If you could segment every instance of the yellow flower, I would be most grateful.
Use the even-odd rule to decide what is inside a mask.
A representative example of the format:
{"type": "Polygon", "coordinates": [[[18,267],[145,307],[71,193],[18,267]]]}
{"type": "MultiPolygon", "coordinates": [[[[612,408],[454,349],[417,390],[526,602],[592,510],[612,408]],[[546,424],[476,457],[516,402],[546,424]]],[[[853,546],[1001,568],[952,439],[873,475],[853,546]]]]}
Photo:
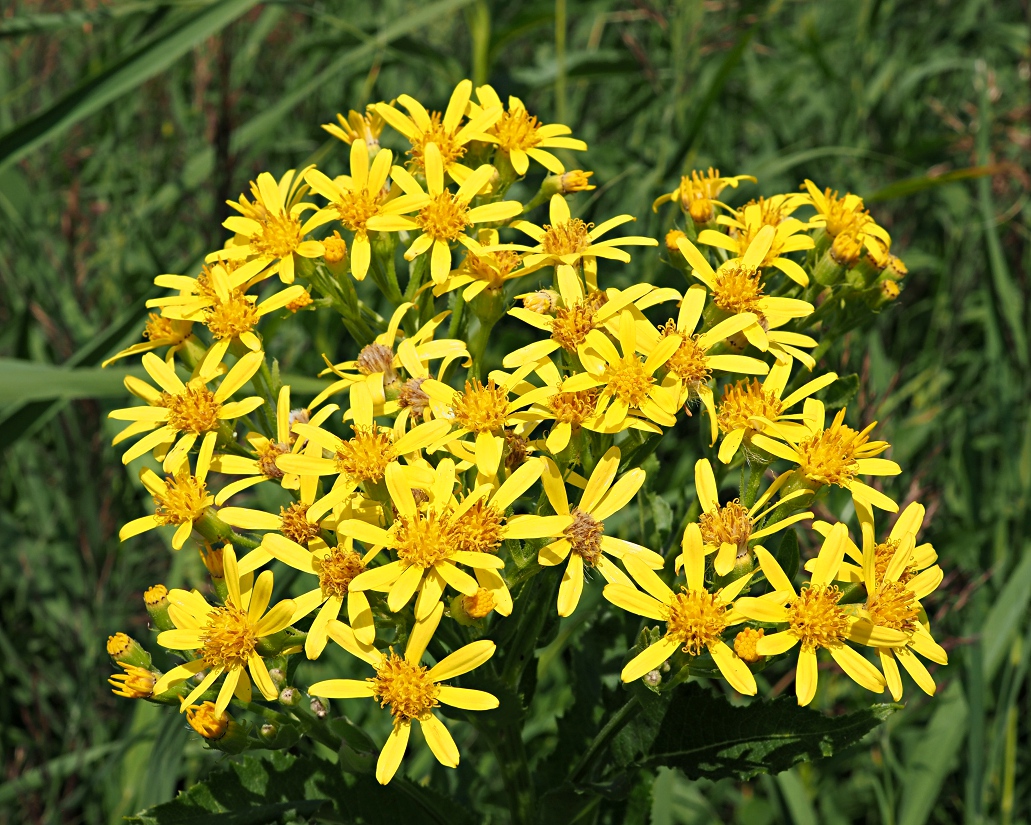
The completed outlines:
{"type": "Polygon", "coordinates": [[[155,514],[138,518],[125,524],[118,533],[121,541],[163,525],[176,525],[177,529],[173,535],[172,546],[177,550],[182,548],[192,531],[194,523],[203,516],[208,507],[214,503],[214,499],[207,491],[205,483],[206,471],[197,470],[197,476],[190,474],[188,464],[183,463],[174,475],[163,479],[147,467],[140,472],[140,480],[153,498],[156,510],[155,514]]]}
{"type": "Polygon", "coordinates": [[[455,194],[445,188],[444,166],[436,143],[427,143],[425,150],[427,191],[403,168],[395,166],[392,171],[394,181],[411,199],[407,212],[419,208],[414,218],[400,215],[379,215],[368,219],[368,228],[380,231],[420,231],[405,253],[404,258],[409,261],[431,250],[430,274],[435,284],[444,284],[451,269],[452,260],[450,244],[457,241],[476,251],[480,246],[465,233],[466,228],[475,224],[505,221],[521,213],[523,205],[517,201],[501,201],[470,207],[470,202],[487,188],[496,171],[490,164],[481,165],[466,177],[455,194]]]}
{"type": "Polygon", "coordinates": [[[404,608],[418,591],[415,609],[416,620],[424,620],[437,605],[447,585],[466,595],[474,595],[478,588],[477,580],[458,568],[458,563],[473,568],[503,569],[504,561],[494,555],[460,549],[454,525],[478,499],[472,494],[456,507],[453,500],[453,491],[457,481],[455,465],[451,459],[443,459],[434,471],[434,480],[426,503],[417,506],[410,481],[401,465],[391,464],[386,468],[385,481],[396,515],[389,531],[357,519],[343,519],[337,523],[337,534],[371,545],[389,547],[397,556],[397,560],[365,571],[349,583],[351,590],[379,589],[389,586],[387,606],[394,613],[404,608]]]}
{"type": "Polygon", "coordinates": [[[765,363],[755,358],[733,354],[710,354],[710,350],[745,327],[754,323],[755,316],[747,313],[725,319],[706,332],[694,334],[701,319],[706,298],[705,287],[693,284],[685,293],[675,325],[671,320],[657,331],[647,326],[640,330],[640,349],[651,357],[661,345],[663,354],[671,349],[663,365],[675,381],[672,391],[676,398],[675,406],[685,406],[695,398],[699,398],[710,417],[711,442],[715,443],[717,434],[714,398],[710,383],[713,370],[743,374],[764,375],[770,369],[765,363]]]}
{"type": "Polygon", "coordinates": [[[160,307],[163,317],[202,323],[216,340],[208,350],[200,368],[201,374],[213,374],[232,344],[238,341],[252,351],[261,350],[261,341],[254,331],[263,315],[285,308],[308,293],[303,286],[294,284],[269,296],[258,304],[256,296],[246,295],[246,289],[252,284],[256,268],[249,263],[242,266],[234,266],[231,262],[227,264],[218,263],[205,268],[200,278],[169,275],[158,276],[155,280],[156,285],[180,289],[180,295],[149,300],[147,306],[160,307]]]}
{"type": "Polygon", "coordinates": [[[858,243],[879,253],[890,248],[891,238],[887,231],[878,225],[865,209],[862,198],[849,192],[840,198],[837,191],[826,188],[821,192],[812,180],[806,179],[804,184],[808,192],[808,197],[802,196],[816,211],[817,215],[809,220],[810,227],[822,227],[832,239],[842,232],[856,232],[858,243]]]}
{"type": "Polygon", "coordinates": [[[462,264],[450,273],[444,282],[434,286],[433,293],[436,297],[464,286],[463,299],[468,303],[485,290],[496,293],[500,292],[508,281],[531,274],[541,267],[524,267],[521,254],[498,247],[498,232],[494,229],[480,229],[478,240],[481,249],[477,250],[469,244],[462,264]]]}
{"type": "Polygon", "coordinates": [[[732,234],[728,236],[716,230],[704,229],[697,238],[700,243],[728,250],[740,257],[746,256],[749,246],[764,227],[772,227],[775,231],[770,244],[760,259],[751,265],[761,268],[775,267],[801,286],[808,285],[808,275],[795,261],[783,256],[787,253],[814,248],[813,238],[803,233],[807,228],[807,224],[788,216],[805,200],[803,195],[777,195],[767,200],[761,198],[746,205],[740,210],[733,213],[734,217],[719,216],[717,222],[730,228],[732,234]]]}
{"type": "Polygon", "coordinates": [[[227,485],[219,491],[215,499],[216,505],[221,506],[231,497],[244,490],[266,481],[277,481],[286,489],[297,489],[300,483],[297,474],[285,472],[275,464],[279,456],[289,453],[298,453],[307,441],[304,437],[299,437],[291,430],[299,421],[316,427],[338,409],[336,404],[325,406],[312,416],[310,409],[290,410],[290,386],[283,386],[277,400],[277,432],[274,440],[259,433],[250,433],[245,437],[254,454],[254,459],[234,454],[217,454],[212,457],[211,470],[228,475],[239,475],[244,477],[227,485]]]}
{"type": "Polygon", "coordinates": [[[723,435],[718,454],[719,460],[726,464],[730,463],[742,444],[750,447],[753,434],[765,432],[768,423],[779,423],[781,432],[799,432],[802,426],[782,419],[791,417],[787,412],[795,405],[837,380],[837,373],[827,373],[804,384],[786,397],[782,398],[791,370],[791,363],[777,360],[761,385],[756,379],[725,385],[715,418],[723,435]]]}
{"type": "Polygon", "coordinates": [[[179,379],[173,368],[152,353],[144,354],[143,366],[162,392],[139,382],[148,392],[147,405],[118,409],[108,414],[111,419],[134,422],[133,433],[139,432],[134,425],[145,423],[151,432],[123,454],[122,461],[126,464],[152,450],[175,443],[164,456],[163,469],[167,472],[175,472],[199,438],[202,438],[197,466],[199,475],[206,474],[221,424],[248,414],[262,405],[262,398],[254,396],[238,401],[228,401],[230,397],[253,377],[264,360],[264,352],[251,352],[239,359],[223,378],[217,390],[213,392],[206,385],[215,375],[201,375],[185,384],[179,379]]]}
{"type": "Polygon", "coordinates": [[[166,362],[171,363],[174,355],[184,346],[192,331],[192,321],[171,320],[154,313],[149,313],[143,334],[146,341],[129,346],[102,362],[102,367],[106,367],[120,359],[152,351],[161,347],[168,347],[165,357],[166,362]]]}
{"type": "Polygon", "coordinates": [[[398,344],[397,339],[402,318],[415,305],[406,301],[395,310],[384,333],[377,336],[372,343],[364,347],[355,360],[330,365],[321,375],[331,371],[340,379],[327,387],[314,399],[311,406],[315,407],[331,395],[346,390],[350,392],[350,404],[356,421],[370,420],[373,414],[390,414],[397,411],[397,402],[387,402],[387,393],[394,397],[403,394],[404,384],[398,371],[403,366],[409,373],[411,379],[428,377],[426,364],[431,360],[444,359],[445,365],[457,358],[469,358],[465,343],[455,339],[433,340],[435,331],[450,313],[446,311],[439,314],[426,323],[410,338],[406,338],[398,344]]]}
{"type": "Polygon", "coordinates": [[[427,199],[423,196],[402,196],[387,200],[390,188],[385,188],[393,157],[390,151],[384,149],[377,154],[370,168],[370,158],[367,144],[364,140],[351,142],[350,157],[350,176],[341,176],[332,180],[319,170],[312,168],[304,176],[312,190],[331,202],[315,216],[325,215],[329,220],[339,220],[345,228],[355,234],[350,249],[352,274],[359,282],[365,278],[371,261],[371,246],[368,236],[368,222],[376,216],[398,214],[424,205],[427,199]]]}
{"type": "Polygon", "coordinates": [[[822,546],[810,582],[797,592],[779,564],[770,553],[757,546],[755,551],[763,572],[775,591],[762,597],[739,599],[735,605],[739,613],[755,621],[788,625],[785,629],[762,637],[756,644],[756,652],[762,656],[779,655],[800,644],[796,676],[796,694],[799,705],[808,705],[815,696],[818,678],[817,651],[825,648],[846,674],[863,687],[876,693],[884,691],[885,680],[873,664],[844,642],[851,641],[875,647],[896,647],[906,645],[907,635],[898,630],[847,614],[839,602],[843,592],[830,583],[844,558],[848,530],[840,524],[834,527],[822,546]]]}
{"type": "Polygon", "coordinates": [[[612,447],[599,460],[586,484],[578,505],[570,509],[564,481],[556,463],[544,457],[546,467],[542,480],[545,493],[557,516],[516,516],[509,522],[522,536],[536,533],[538,537],[550,537],[555,539],[540,550],[537,561],[543,566],[555,566],[568,559],[559,589],[557,607],[559,616],[570,616],[578,604],[583,588],[585,568],[597,569],[608,583],[632,584],[629,578],[605,554],[624,560],[632,554],[650,568],[660,569],[663,561],[660,555],[640,545],[604,534],[604,521],[626,506],[645,482],[645,470],[634,468],[615,481],[621,455],[619,447],[612,447]]]}
{"type": "Polygon", "coordinates": [[[764,510],[765,506],[790,478],[791,472],[784,473],[772,482],[751,508],[744,507],[737,499],[720,506],[715,477],[708,459],[698,459],[695,465],[696,492],[701,506],[699,524],[706,553],[717,552],[713,567],[718,576],[727,576],[737,563],[749,555],[752,543],[782,530],[800,521],[814,517],[812,512],[796,513],[756,529],[763,519],[784,502],[802,495],[806,491],[797,491],[779,499],[776,505],[764,510]]]}
{"type": "MultiPolygon", "coordinates": [[[[712,292],[714,305],[724,313],[732,316],[746,313],[754,316],[753,322],[741,330],[748,341],[762,351],[769,350],[772,337],[767,331],[782,325],[793,318],[805,317],[813,312],[812,304],[796,299],[763,295],[761,268],[776,234],[773,227],[764,226],[755,235],[740,258],[732,258],[713,270],[704,256],[686,237],[677,241],[678,248],[693,268],[693,274],[712,292]]],[[[805,336],[790,337],[786,342],[797,341],[805,336]]]]}
{"type": "Polygon", "coordinates": [[[651,206],[656,213],[661,204],[675,200],[679,200],[682,210],[691,217],[694,224],[706,224],[715,219],[715,206],[730,208],[716,199],[727,186],[735,189],[743,179],[755,183],[757,178],[748,175],[730,176],[722,176],[719,171],[710,167],[707,172],[692,171],[690,175],[682,177],[679,186],[672,191],[659,197],[651,206]]]}
{"type": "Polygon", "coordinates": [[[223,606],[211,606],[198,592],[174,589],[169,592],[169,615],[177,629],[159,633],[157,642],[169,650],[198,651],[198,658],[170,670],[159,679],[153,690],[157,695],[207,669],[207,674],[183,701],[183,711],[210,688],[221,676],[226,676],[215,701],[215,714],[223,713],[234,695],[245,703],[251,701],[251,678],[266,699],[273,701],[279,694],[257,649],[262,640],[288,627],[295,610],[295,603],[287,598],[268,610],[273,588],[273,573],[265,570],[255,579],[249,574],[240,575],[232,545],[226,545],[223,557],[225,580],[228,593],[223,606]]]}
{"type": "Polygon", "coordinates": [[[758,687],[748,667],[723,639],[725,629],[746,620],[735,608],[735,600],[743,587],[749,582],[750,576],[743,576],[713,594],[704,584],[704,553],[698,525],[691,523],[685,529],[680,562],[685,568],[686,586],[675,592],[666,585],[655,572],[637,558],[628,555],[624,562],[629,573],[646,592],[626,584],[608,584],[602,593],[612,604],[637,615],[666,623],[666,631],[663,637],[630,660],[621,671],[621,681],[631,682],[659,667],[679,648],[692,657],[708,652],[723,675],[735,690],[745,695],[755,695],[758,687]]]}
{"type": "Polygon", "coordinates": [[[597,290],[597,258],[614,259],[628,264],[630,256],[621,246],[658,246],[656,239],[640,236],[624,236],[602,241],[597,240],[610,230],[635,219],[630,215],[620,215],[595,226],[577,218],[572,218],[563,195],[556,194],[551,197],[549,211],[550,224],[539,226],[526,221],[515,221],[510,225],[531,237],[538,244],[532,247],[510,244],[505,247],[530,253],[523,259],[526,266],[549,265],[559,267],[572,267],[582,261],[588,286],[593,290],[597,290]]]}
{"type": "Polygon", "coordinates": [[[476,88],[476,94],[481,106],[472,106],[472,117],[476,118],[479,113],[501,109],[502,113],[487,132],[499,153],[507,157],[517,174],[523,177],[528,170],[530,158],[535,160],[554,174],[564,174],[565,167],[556,156],[545,150],[557,148],[582,151],[587,149],[586,142],[566,136],[572,133],[569,127],[559,124],[541,124],[535,116],[529,115],[522,101],[514,96],[509,97],[508,111],[504,111],[502,102],[496,91],[489,84],[476,88]]]}
{"type": "Polygon", "coordinates": [[[126,672],[112,675],[108,680],[115,695],[127,698],[151,698],[159,675],[148,669],[120,661],[116,663],[126,672]]]}
{"type": "Polygon", "coordinates": [[[766,433],[776,434],[781,440],[775,440],[765,433],[752,435],[752,446],[798,465],[798,471],[813,488],[831,484],[850,490],[854,500],[891,512],[897,512],[898,505],[883,493],[858,480],[857,475],[891,476],[899,474],[902,470],[896,462],[876,457],[890,446],[886,441],[869,441],[869,435],[875,426],[875,421],[861,431],[857,431],[843,423],[845,409],[839,410],[828,427],[823,402],[809,397],[803,409],[804,430],[786,432],[777,425],[768,425],[766,433]]]}
{"type": "Polygon", "coordinates": [[[373,105],[369,105],[365,114],[352,110],[348,112],[347,119],[341,114],[337,114],[337,123],[322,124],[322,128],[331,135],[350,145],[359,140],[365,143],[370,151],[370,155],[374,154],[379,148],[379,138],[382,132],[385,122],[373,105]]]}
{"type": "Polygon", "coordinates": [[[334,679],[317,682],[308,689],[311,695],[332,699],[375,698],[383,708],[389,706],[393,721],[393,728],[377,760],[376,779],[386,785],[395,774],[405,753],[413,721],[418,721],[428,746],[441,764],[452,768],[458,765],[460,756],[454,740],[434,711],[441,703],[465,710],[491,710],[499,705],[497,698],[485,691],[455,687],[440,683],[471,671],[491,658],[496,648],[494,642],[487,640],[475,641],[456,650],[429,668],[421,664],[426,648],[442,616],[444,606],[438,603],[426,618],[416,624],[408,640],[404,656],[379,651],[358,641],[351,629],[339,622],[330,623],[329,636],[346,650],[374,667],[377,675],[364,680],[334,679]]]}
{"type": "Polygon", "coordinates": [[[283,283],[292,284],[295,277],[296,257],[315,258],[322,256],[324,247],[317,241],[304,239],[311,231],[332,218],[324,210],[302,222],[304,212],[318,209],[315,205],[301,201],[309,186],[302,182],[307,170],[298,173],[290,169],[278,183],[271,174],[263,171],[251,185],[251,201],[243,194],[238,202],[228,202],[241,215],[228,217],[222,225],[235,233],[235,238],[222,249],[207,256],[206,260],[251,258],[261,262],[262,268],[270,264],[269,274],[278,273],[283,283]]]}

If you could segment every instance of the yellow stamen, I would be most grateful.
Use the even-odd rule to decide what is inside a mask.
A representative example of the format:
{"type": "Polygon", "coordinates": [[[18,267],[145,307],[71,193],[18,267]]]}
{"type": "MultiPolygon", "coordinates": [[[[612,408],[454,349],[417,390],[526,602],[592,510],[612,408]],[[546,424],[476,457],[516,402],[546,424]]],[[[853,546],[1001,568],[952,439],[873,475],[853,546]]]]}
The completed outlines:
{"type": "Polygon", "coordinates": [[[870,618],[875,624],[897,630],[911,632],[915,630],[919,614],[918,605],[913,592],[900,582],[894,581],[883,583],[879,588],[868,600],[866,608],[870,618]]]}
{"type": "Polygon", "coordinates": [[[545,234],[542,240],[543,253],[556,256],[561,256],[581,253],[587,250],[592,243],[588,233],[594,224],[589,224],[578,218],[573,218],[564,222],[553,225],[544,225],[545,234]]]}
{"type": "Polygon", "coordinates": [[[504,513],[481,498],[455,523],[453,537],[455,550],[476,552],[495,553],[501,545],[503,539],[501,531],[505,523],[504,513]]]}
{"type": "Polygon", "coordinates": [[[841,423],[839,414],[830,427],[803,441],[798,446],[800,457],[800,467],[803,473],[808,479],[822,483],[845,486],[854,479],[858,471],[856,451],[868,441],[867,433],[872,428],[859,432],[841,423]]]}
{"type": "Polygon", "coordinates": [[[379,212],[380,192],[371,192],[366,188],[350,190],[339,200],[333,203],[339,215],[341,223],[352,232],[365,234],[368,220],[379,212]]]}
{"type": "Polygon", "coordinates": [[[150,313],[142,336],[151,341],[168,341],[174,344],[180,343],[190,335],[190,324],[177,324],[173,321],[165,318],[155,313],[150,313]]]}
{"type": "Polygon", "coordinates": [[[448,242],[456,240],[472,222],[468,218],[469,209],[467,205],[456,200],[453,194],[446,191],[433,197],[429,203],[421,209],[415,220],[426,235],[436,240],[448,242]]]}
{"type": "Polygon", "coordinates": [[[201,632],[202,646],[199,651],[208,667],[230,669],[244,667],[255,650],[258,638],[256,625],[250,621],[247,611],[230,603],[220,607],[213,608],[207,617],[206,623],[201,632]]]}
{"type": "Polygon", "coordinates": [[[356,481],[378,481],[384,477],[386,468],[396,457],[393,447],[393,436],[391,431],[355,425],[354,436],[343,443],[337,453],[337,463],[341,471],[356,481]]]}
{"type": "Polygon", "coordinates": [[[584,342],[588,334],[594,327],[594,319],[597,309],[582,301],[569,308],[555,307],[555,316],[552,326],[551,338],[568,352],[575,353],[578,346],[584,342]]]}
{"type": "Polygon", "coordinates": [[[763,290],[759,282],[760,274],[758,269],[739,266],[723,266],[715,272],[715,287],[713,298],[716,305],[727,312],[734,314],[749,312],[761,315],[758,302],[762,298],[763,290]]]}
{"type": "Polygon", "coordinates": [[[391,651],[378,666],[376,676],[367,680],[372,683],[375,697],[379,700],[381,707],[390,706],[390,711],[396,722],[408,722],[413,719],[422,719],[438,704],[437,697],[440,687],[429,678],[427,667],[411,663],[391,651]]]}
{"type": "Polygon", "coordinates": [[[465,155],[467,147],[456,142],[453,135],[444,128],[442,122],[442,113],[435,111],[429,112],[431,123],[429,131],[419,135],[408,153],[411,157],[411,165],[420,169],[424,168],[424,160],[425,146],[429,143],[435,143],[439,151],[445,169],[465,155]]]}
{"type": "Polygon", "coordinates": [[[308,542],[319,537],[321,533],[320,525],[308,521],[306,514],[310,506],[302,502],[295,502],[288,507],[279,509],[282,520],[280,531],[283,535],[302,546],[307,546],[308,542]]]}
{"type": "Polygon", "coordinates": [[[203,514],[210,501],[205,484],[189,473],[187,468],[183,467],[174,477],[165,477],[165,491],[153,495],[156,507],[155,515],[162,525],[179,524],[196,521],[203,514]]]}
{"type": "Polygon", "coordinates": [[[674,323],[671,319],[664,326],[659,328],[663,338],[674,334],[681,338],[682,343],[666,363],[666,367],[691,388],[696,390],[700,386],[708,383],[711,373],[706,361],[705,351],[697,342],[697,336],[685,335],[677,330],[674,323]]]}
{"type": "Polygon", "coordinates": [[[841,644],[847,635],[850,627],[848,619],[844,611],[838,604],[842,594],[838,587],[832,586],[811,584],[802,588],[798,596],[793,598],[787,607],[788,621],[791,632],[801,641],[803,650],[812,651],[822,647],[833,647],[841,644]]]}
{"type": "Polygon", "coordinates": [[[746,552],[752,528],[752,523],[746,508],[737,499],[700,516],[699,524],[703,540],[706,544],[718,547],[725,542],[737,546],[739,557],[746,552]]]}
{"type": "Polygon", "coordinates": [[[668,613],[666,618],[667,628],[666,635],[682,645],[682,651],[692,656],[697,656],[721,640],[722,634],[727,624],[725,615],[726,606],[712,594],[705,590],[689,590],[683,587],[680,593],[674,595],[666,609],[668,613]]]}
{"type": "Polygon", "coordinates": [[[774,394],[763,389],[762,384],[756,379],[739,381],[733,385],[725,385],[723,392],[723,397],[718,410],[717,417],[718,425],[723,433],[728,433],[736,429],[752,429],[749,422],[752,417],[762,417],[772,421],[777,421],[782,408],[781,400],[774,394]]]}
{"type": "Polygon", "coordinates": [[[276,458],[289,452],[288,446],[278,442],[269,441],[262,447],[258,448],[257,462],[260,473],[267,478],[277,480],[282,478],[284,474],[276,464],[276,458]]]}
{"type": "Polygon", "coordinates": [[[319,576],[321,590],[324,597],[335,596],[342,599],[347,596],[350,582],[365,569],[361,555],[352,550],[337,546],[324,559],[314,561],[314,566],[319,576]]]}
{"type": "Polygon", "coordinates": [[[548,408],[553,414],[556,421],[571,424],[574,429],[580,427],[584,421],[594,415],[600,391],[594,388],[582,391],[568,392],[558,392],[546,401],[548,408]]]}
{"type": "Polygon", "coordinates": [[[536,147],[541,141],[538,131],[540,125],[536,117],[528,114],[524,108],[515,108],[503,113],[495,125],[493,131],[497,138],[499,148],[506,153],[510,153],[515,149],[525,150],[536,147]]]}
{"type": "Polygon", "coordinates": [[[219,300],[204,313],[204,323],[214,338],[221,340],[234,338],[245,332],[251,331],[258,324],[259,318],[254,302],[255,298],[242,293],[234,292],[225,301],[219,300]]]}
{"type": "Polygon", "coordinates": [[[602,555],[601,542],[604,531],[604,525],[588,513],[577,507],[572,510],[573,523],[563,531],[565,536],[570,542],[572,547],[572,551],[583,559],[584,563],[591,567],[595,566],[602,555]]]}
{"type": "Polygon", "coordinates": [[[608,388],[622,401],[628,404],[631,408],[638,407],[646,398],[654,382],[654,377],[647,372],[641,359],[635,354],[629,354],[618,361],[607,365],[603,376],[608,388]]]}
{"type": "Polygon", "coordinates": [[[497,385],[491,378],[485,386],[477,379],[472,382],[466,381],[464,392],[455,394],[451,407],[458,425],[472,432],[496,432],[502,430],[509,413],[508,404],[508,391],[506,387],[497,385]]]}
{"type": "Polygon", "coordinates": [[[194,385],[192,383],[176,394],[163,394],[164,404],[168,410],[168,426],[178,431],[200,434],[218,429],[219,424],[218,414],[222,405],[215,400],[214,393],[202,384],[194,385]]]}
{"type": "Polygon", "coordinates": [[[411,517],[400,515],[395,523],[395,537],[397,553],[401,561],[424,568],[428,568],[449,558],[455,550],[454,529],[447,518],[431,510],[428,514],[411,517]]]}

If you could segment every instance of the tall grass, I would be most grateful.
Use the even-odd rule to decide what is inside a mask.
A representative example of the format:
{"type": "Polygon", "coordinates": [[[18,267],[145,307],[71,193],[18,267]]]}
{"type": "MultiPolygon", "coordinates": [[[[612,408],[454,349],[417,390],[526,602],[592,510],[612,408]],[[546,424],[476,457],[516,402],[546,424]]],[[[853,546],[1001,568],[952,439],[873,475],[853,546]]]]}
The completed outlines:
{"type": "MultiPolygon", "coordinates": [[[[225,202],[258,172],[324,161],[342,166],[344,153],[316,127],[341,111],[406,91],[438,105],[457,80],[468,75],[523,98],[531,110],[566,122],[592,146],[582,163],[602,185],[579,203],[584,218],[632,212],[643,235],[664,232],[671,217],[649,207],[688,168],[712,166],[761,179],[737,199],[794,187],[805,177],[857,191],[892,234],[910,269],[901,299],[823,358],[827,367],[863,375],[860,419],[882,421],[898,461],[911,468],[912,490],[899,492],[929,504],[929,529],[948,576],[931,607],[938,634],[954,641],[933,702],[914,694],[866,748],[749,784],[690,782],[664,771],[627,821],[656,823],[1016,823],[1031,818],[1028,667],[1031,654],[1031,378],[1029,374],[1031,75],[1027,3],[984,0],[811,2],[570,2],[566,0],[282,3],[129,0],[116,4],[12,0],[0,10],[0,759],[0,822],[106,822],[170,797],[213,761],[176,718],[109,695],[104,638],[115,630],[146,634],[140,591],[154,582],[189,583],[199,562],[158,541],[121,551],[117,526],[139,514],[143,494],[117,461],[104,416],[120,394],[120,374],[98,376],[91,370],[120,345],[136,336],[154,274],[195,270],[201,254],[221,242],[225,202]]],[[[311,373],[324,353],[345,356],[337,329],[316,327],[296,332],[283,362],[290,371],[311,373]]],[[[575,678],[574,625],[548,660],[558,697],[575,678]]],[[[634,275],[679,285],[654,255],[634,275]]],[[[690,483],[671,450],[673,487],[690,483]]]]}

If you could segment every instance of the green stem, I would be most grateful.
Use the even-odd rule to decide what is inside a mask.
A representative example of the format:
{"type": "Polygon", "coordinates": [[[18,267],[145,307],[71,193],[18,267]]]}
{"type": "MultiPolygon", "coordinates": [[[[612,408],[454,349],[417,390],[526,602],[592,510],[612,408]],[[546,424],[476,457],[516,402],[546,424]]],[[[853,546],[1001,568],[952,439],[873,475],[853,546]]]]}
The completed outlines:
{"type": "Polygon", "coordinates": [[[742,504],[747,508],[751,508],[758,497],[758,491],[764,474],[769,465],[756,461],[749,461],[742,465],[741,498],[742,504]]]}
{"type": "Polygon", "coordinates": [[[535,821],[534,813],[536,805],[533,781],[529,771],[528,761],[519,725],[508,725],[485,732],[499,765],[499,769],[508,798],[512,825],[528,825],[535,821]]]}
{"type": "Polygon", "coordinates": [[[569,781],[575,784],[583,780],[590,772],[594,765],[602,755],[612,738],[630,722],[641,711],[641,706],[636,697],[632,696],[627,703],[613,715],[591,743],[587,750],[570,772],[569,781]]]}

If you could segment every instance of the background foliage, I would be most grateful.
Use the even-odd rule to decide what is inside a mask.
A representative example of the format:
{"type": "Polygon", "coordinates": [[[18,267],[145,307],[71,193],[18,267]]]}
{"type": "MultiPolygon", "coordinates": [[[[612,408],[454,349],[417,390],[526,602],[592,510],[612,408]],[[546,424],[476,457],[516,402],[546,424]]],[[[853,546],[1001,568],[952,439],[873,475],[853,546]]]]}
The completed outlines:
{"type": "MultiPolygon", "coordinates": [[[[879,419],[912,488],[894,493],[925,502],[947,579],[930,606],[939,637],[954,639],[935,701],[916,694],[859,749],[750,781],[692,779],[659,769],[649,799],[632,799],[628,823],[841,823],[1026,822],[1031,815],[1031,693],[1027,674],[1031,647],[1031,379],[1028,368],[1031,72],[1027,3],[1009,0],[795,2],[606,0],[308,2],[105,0],[12,0],[0,12],[0,672],[0,822],[108,822],[174,796],[218,761],[174,715],[110,696],[104,640],[111,632],[147,633],[140,591],[157,580],[179,585],[196,575],[198,560],[157,543],[122,551],[117,526],[138,514],[144,494],[117,461],[104,415],[123,393],[120,370],[94,370],[103,358],[137,335],[154,274],[195,270],[203,252],[221,245],[226,205],[256,173],[324,161],[341,169],[345,150],[317,127],[339,111],[406,91],[437,106],[464,75],[523,97],[531,111],[567,124],[592,147],[581,162],[602,185],[579,202],[583,216],[635,213],[638,235],[665,232],[669,216],[651,214],[650,203],[688,168],[713,166],[761,179],[736,198],[792,189],[805,177],[862,194],[911,268],[900,300],[824,357],[825,368],[860,373],[859,420],[879,419]]],[[[587,610],[563,625],[541,658],[534,747],[552,748],[556,714],[570,705],[579,669],[595,666],[596,653],[577,644],[587,610]]],[[[311,374],[323,353],[349,358],[340,329],[327,324],[283,331],[281,360],[291,372],[311,374]]],[[[649,515],[657,527],[683,512],[694,495],[690,465],[667,443],[661,496],[652,488],[649,515]]],[[[640,254],[626,276],[681,286],[656,255],[640,254]]]]}

